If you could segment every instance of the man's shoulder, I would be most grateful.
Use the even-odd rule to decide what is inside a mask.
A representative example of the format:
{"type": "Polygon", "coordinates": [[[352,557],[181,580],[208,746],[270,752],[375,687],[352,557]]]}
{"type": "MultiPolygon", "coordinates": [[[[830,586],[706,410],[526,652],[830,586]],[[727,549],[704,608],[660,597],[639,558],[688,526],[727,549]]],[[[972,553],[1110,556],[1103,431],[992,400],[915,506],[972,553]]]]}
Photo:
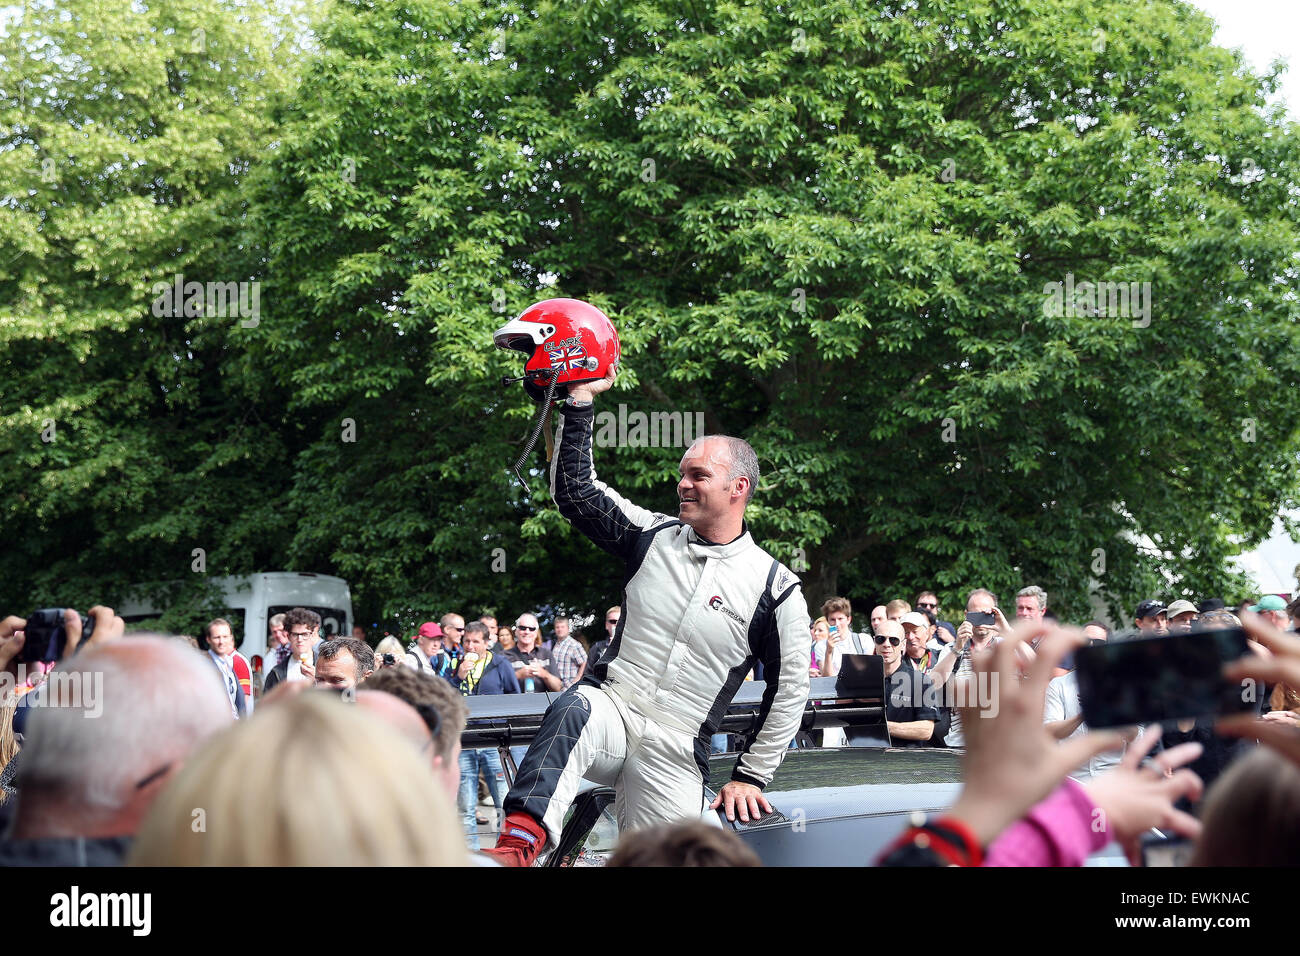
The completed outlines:
{"type": "Polygon", "coordinates": [[[1050,680],[1047,689],[1047,693],[1052,694],[1064,694],[1068,692],[1073,684],[1078,680],[1074,671],[1070,672],[1050,680]]]}

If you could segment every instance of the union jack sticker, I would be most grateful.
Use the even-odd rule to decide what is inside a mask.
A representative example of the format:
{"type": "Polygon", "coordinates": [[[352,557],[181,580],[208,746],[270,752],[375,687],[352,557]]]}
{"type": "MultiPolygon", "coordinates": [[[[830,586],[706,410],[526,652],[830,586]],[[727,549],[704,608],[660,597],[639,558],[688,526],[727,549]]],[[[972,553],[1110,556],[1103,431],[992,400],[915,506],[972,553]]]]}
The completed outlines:
{"type": "Polygon", "coordinates": [[[575,346],[558,349],[547,349],[548,357],[552,368],[567,369],[586,369],[586,354],[583,348],[575,346]]]}

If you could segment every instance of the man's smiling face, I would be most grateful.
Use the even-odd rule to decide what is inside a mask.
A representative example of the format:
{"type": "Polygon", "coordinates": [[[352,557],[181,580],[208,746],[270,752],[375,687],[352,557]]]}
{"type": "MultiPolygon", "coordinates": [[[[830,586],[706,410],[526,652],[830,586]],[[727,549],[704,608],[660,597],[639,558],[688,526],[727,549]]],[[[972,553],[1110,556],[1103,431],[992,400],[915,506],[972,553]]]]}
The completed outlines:
{"type": "Polygon", "coordinates": [[[696,442],[682,458],[679,468],[681,475],[678,485],[679,517],[684,523],[693,525],[697,522],[727,513],[730,505],[730,493],[739,479],[728,479],[728,472],[731,464],[729,450],[725,442],[718,439],[696,442]]]}

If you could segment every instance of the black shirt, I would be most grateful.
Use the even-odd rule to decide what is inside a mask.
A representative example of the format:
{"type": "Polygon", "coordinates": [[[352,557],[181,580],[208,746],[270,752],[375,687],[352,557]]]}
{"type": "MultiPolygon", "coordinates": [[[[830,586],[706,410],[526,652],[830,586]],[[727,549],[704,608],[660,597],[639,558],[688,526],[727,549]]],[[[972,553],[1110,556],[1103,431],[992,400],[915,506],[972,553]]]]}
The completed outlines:
{"type": "Polygon", "coordinates": [[[596,664],[608,646],[610,641],[607,638],[593,645],[589,652],[585,674],[589,674],[593,673],[596,664]]]}
{"type": "MultiPolygon", "coordinates": [[[[505,652],[505,657],[513,668],[515,662],[522,662],[526,664],[537,662],[542,662],[549,673],[555,673],[550,654],[545,648],[536,645],[531,652],[525,653],[517,646],[505,652]]],[[[543,693],[548,690],[544,682],[536,678],[525,678],[520,675],[519,668],[515,668],[522,693],[530,692],[526,685],[526,681],[531,681],[533,685],[531,692],[543,693]]]]}
{"type": "MultiPolygon", "coordinates": [[[[900,664],[894,674],[886,677],[888,692],[885,707],[887,720],[894,722],[908,722],[925,720],[938,721],[941,716],[934,705],[938,696],[928,675],[915,668],[900,664]]],[[[894,747],[925,747],[928,741],[898,740],[891,740],[894,747]]]]}

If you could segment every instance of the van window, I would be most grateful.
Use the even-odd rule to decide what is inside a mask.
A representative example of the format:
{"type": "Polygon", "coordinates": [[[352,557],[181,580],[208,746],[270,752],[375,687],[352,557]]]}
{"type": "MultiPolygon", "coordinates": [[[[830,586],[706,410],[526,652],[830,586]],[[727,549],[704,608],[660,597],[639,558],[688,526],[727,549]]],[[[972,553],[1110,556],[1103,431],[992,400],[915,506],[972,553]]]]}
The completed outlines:
{"type": "Polygon", "coordinates": [[[189,617],[184,625],[179,628],[168,628],[161,626],[161,614],[139,614],[122,616],[128,633],[146,631],[171,634],[188,634],[198,640],[201,648],[206,649],[203,634],[204,629],[211,620],[222,618],[230,623],[237,650],[245,643],[245,630],[246,610],[242,608],[226,608],[224,609],[210,609],[189,617]]]}

